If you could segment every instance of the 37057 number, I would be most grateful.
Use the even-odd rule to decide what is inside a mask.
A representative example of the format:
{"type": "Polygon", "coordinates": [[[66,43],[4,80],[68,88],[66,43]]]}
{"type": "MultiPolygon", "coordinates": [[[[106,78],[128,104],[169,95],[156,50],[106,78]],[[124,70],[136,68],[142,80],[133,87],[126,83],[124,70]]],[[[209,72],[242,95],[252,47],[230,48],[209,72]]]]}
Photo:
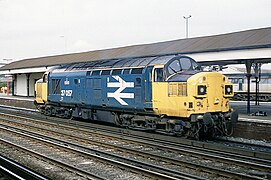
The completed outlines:
{"type": "Polygon", "coordinates": [[[61,96],[72,96],[72,92],[74,91],[70,90],[61,90],[61,96]]]}

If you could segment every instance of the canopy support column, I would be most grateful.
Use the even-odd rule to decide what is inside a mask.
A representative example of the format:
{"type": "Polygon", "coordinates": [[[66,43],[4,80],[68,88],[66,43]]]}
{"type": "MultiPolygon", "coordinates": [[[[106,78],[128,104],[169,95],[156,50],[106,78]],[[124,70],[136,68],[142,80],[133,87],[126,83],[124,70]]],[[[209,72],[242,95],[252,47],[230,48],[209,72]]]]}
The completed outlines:
{"type": "Polygon", "coordinates": [[[247,61],[245,65],[246,65],[246,69],[247,73],[246,75],[247,79],[247,114],[250,115],[250,80],[252,75],[251,72],[252,63],[251,61],[247,61]]]}
{"type": "Polygon", "coordinates": [[[259,83],[261,79],[260,80],[261,76],[261,65],[263,64],[259,63],[253,63],[253,67],[255,74],[255,81],[256,79],[255,84],[255,105],[259,105],[259,83]]]}
{"type": "Polygon", "coordinates": [[[27,97],[30,97],[30,86],[29,88],[30,82],[29,84],[30,80],[30,73],[26,73],[26,76],[27,80],[26,78],[27,82],[27,97]]]}

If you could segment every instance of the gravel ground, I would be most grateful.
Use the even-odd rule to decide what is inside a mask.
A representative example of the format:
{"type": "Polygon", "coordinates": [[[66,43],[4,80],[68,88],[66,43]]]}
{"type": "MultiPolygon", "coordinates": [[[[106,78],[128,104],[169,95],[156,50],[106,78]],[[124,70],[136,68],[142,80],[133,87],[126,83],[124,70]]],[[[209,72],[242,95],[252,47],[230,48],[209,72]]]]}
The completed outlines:
{"type": "MultiPolygon", "coordinates": [[[[6,132],[3,132],[1,136],[4,139],[15,144],[47,156],[61,162],[72,165],[74,167],[90,172],[106,179],[127,179],[142,180],[153,179],[148,177],[143,174],[136,173],[126,169],[118,166],[114,166],[110,164],[97,159],[90,156],[83,156],[79,154],[74,153],[64,148],[59,148],[52,145],[44,144],[39,141],[34,141],[30,138],[6,132]]],[[[77,174],[72,173],[68,170],[62,169],[56,165],[51,164],[40,159],[36,159],[30,154],[26,153],[22,153],[16,150],[11,150],[10,148],[1,146],[0,154],[4,154],[10,158],[14,159],[18,161],[26,166],[31,167],[37,171],[48,177],[52,179],[82,179],[78,177],[77,178],[77,174]],[[15,154],[12,153],[15,151],[15,154]]]]}

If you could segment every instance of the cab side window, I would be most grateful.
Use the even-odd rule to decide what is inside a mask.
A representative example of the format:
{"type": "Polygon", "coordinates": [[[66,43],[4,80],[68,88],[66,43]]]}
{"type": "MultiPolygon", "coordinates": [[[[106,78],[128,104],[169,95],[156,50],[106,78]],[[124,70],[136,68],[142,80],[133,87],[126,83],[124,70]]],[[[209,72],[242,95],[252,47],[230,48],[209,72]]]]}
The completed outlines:
{"type": "Polygon", "coordinates": [[[163,68],[156,68],[154,71],[154,82],[164,82],[164,77],[163,68]]]}
{"type": "Polygon", "coordinates": [[[48,82],[48,74],[44,74],[43,77],[43,81],[44,83],[48,82]]]}

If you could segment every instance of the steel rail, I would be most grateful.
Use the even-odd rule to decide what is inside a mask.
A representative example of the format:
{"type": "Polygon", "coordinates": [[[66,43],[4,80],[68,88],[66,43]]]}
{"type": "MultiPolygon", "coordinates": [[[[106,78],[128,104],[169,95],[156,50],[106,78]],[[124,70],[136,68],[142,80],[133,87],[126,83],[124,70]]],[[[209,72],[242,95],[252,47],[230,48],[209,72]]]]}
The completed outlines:
{"type": "Polygon", "coordinates": [[[0,156],[0,170],[2,171],[10,177],[16,179],[24,179],[41,180],[45,180],[49,179],[28,168],[12,160],[1,155],[0,156]]]}

